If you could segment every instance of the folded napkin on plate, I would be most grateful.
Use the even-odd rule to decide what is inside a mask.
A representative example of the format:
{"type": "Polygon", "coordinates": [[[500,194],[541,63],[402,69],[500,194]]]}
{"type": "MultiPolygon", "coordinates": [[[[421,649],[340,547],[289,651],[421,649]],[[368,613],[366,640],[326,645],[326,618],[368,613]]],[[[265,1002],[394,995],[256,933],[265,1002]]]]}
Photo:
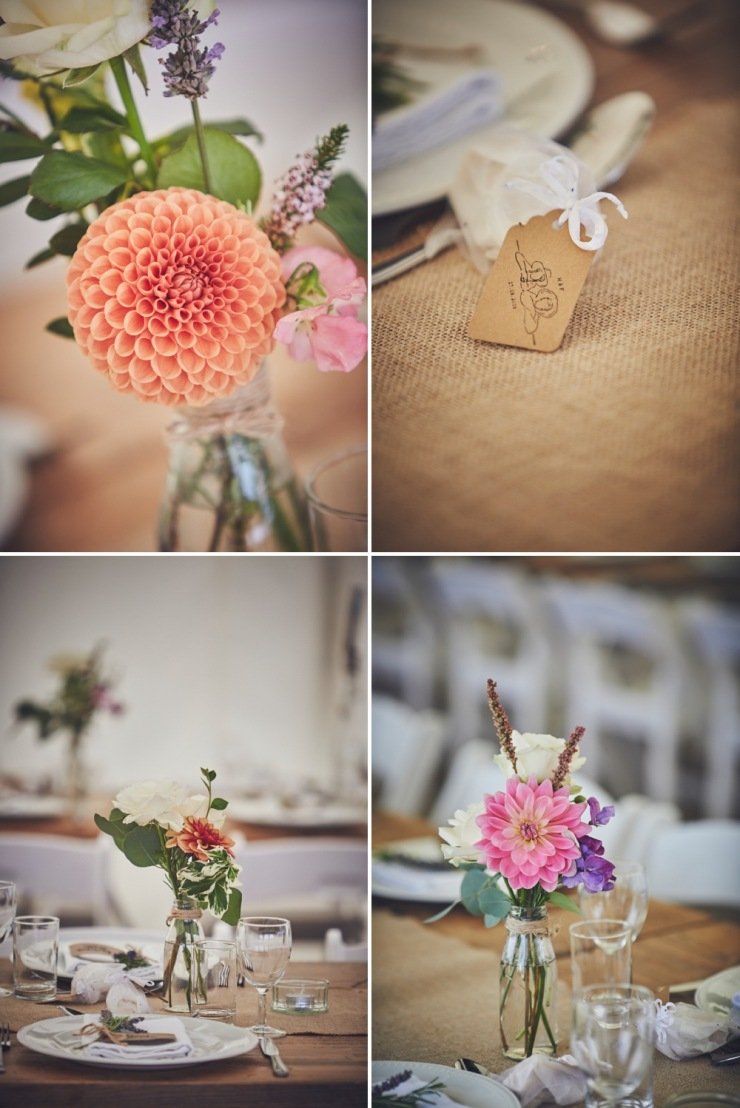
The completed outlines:
{"type": "Polygon", "coordinates": [[[500,1082],[518,1096],[523,1108],[535,1108],[546,1105],[569,1105],[581,1102],[586,1095],[586,1079],[573,1057],[569,1055],[556,1059],[533,1055],[500,1074],[500,1082]]]}
{"type": "Polygon", "coordinates": [[[682,1003],[662,1003],[656,999],[656,1046],[659,1051],[671,1059],[678,1060],[693,1057],[713,1051],[722,1046],[732,1035],[737,1033],[737,1029],[731,1026],[729,1016],[704,1010],[690,1004],[682,1003]]]}
{"type": "MultiPolygon", "coordinates": [[[[389,1101],[390,1106],[394,1100],[416,1092],[429,1083],[419,1077],[411,1071],[405,1071],[409,1074],[404,1080],[394,1085],[389,1089],[383,1088],[390,1082],[373,1083],[373,1096],[380,1095],[389,1101]]],[[[428,1097],[423,1097],[415,1102],[420,1106],[428,1105],[434,1108],[465,1108],[464,1102],[457,1100],[452,1100],[442,1091],[435,1090],[430,1092],[428,1097]]]]}
{"type": "Polygon", "coordinates": [[[374,860],[372,864],[372,873],[373,883],[392,889],[422,895],[426,894],[433,898],[437,897],[453,899],[458,895],[463,874],[450,869],[439,871],[425,869],[388,861],[374,860]]]}
{"type": "Polygon", "coordinates": [[[178,1019],[171,1016],[153,1019],[144,1019],[136,1026],[142,1031],[161,1034],[175,1034],[175,1041],[159,1045],[145,1046],[115,1044],[101,1039],[85,1048],[85,1053],[90,1057],[106,1059],[171,1059],[188,1057],[193,1051],[193,1045],[183,1023],[178,1019]]]}
{"type": "Polygon", "coordinates": [[[419,97],[411,104],[397,108],[379,118],[373,134],[373,170],[377,172],[434,148],[445,145],[470,132],[486,126],[503,114],[502,83],[498,73],[489,69],[452,68],[447,66],[442,69],[443,79],[439,80],[439,67],[429,67],[429,75],[436,77],[436,81],[424,81],[420,70],[421,83],[435,84],[434,91],[419,97]]]}

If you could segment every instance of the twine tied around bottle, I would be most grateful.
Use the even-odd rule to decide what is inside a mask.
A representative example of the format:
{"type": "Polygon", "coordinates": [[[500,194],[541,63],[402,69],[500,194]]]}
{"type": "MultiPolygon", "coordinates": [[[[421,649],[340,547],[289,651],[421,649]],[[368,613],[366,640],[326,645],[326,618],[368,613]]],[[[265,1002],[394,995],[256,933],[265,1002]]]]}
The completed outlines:
{"type": "Polygon", "coordinates": [[[201,408],[190,407],[167,427],[167,436],[172,441],[186,442],[206,438],[210,436],[238,434],[253,438],[267,438],[280,432],[285,421],[272,405],[270,385],[267,363],[263,361],[253,380],[224,399],[213,401],[201,408]]]}
{"type": "Polygon", "coordinates": [[[520,935],[548,936],[553,937],[559,932],[559,925],[549,923],[546,917],[539,919],[521,919],[510,916],[506,916],[505,925],[509,933],[520,935]]]}
{"type": "Polygon", "coordinates": [[[189,908],[185,908],[173,907],[169,914],[166,923],[168,927],[176,919],[191,920],[198,920],[202,918],[203,912],[199,907],[195,906],[189,908]]]}

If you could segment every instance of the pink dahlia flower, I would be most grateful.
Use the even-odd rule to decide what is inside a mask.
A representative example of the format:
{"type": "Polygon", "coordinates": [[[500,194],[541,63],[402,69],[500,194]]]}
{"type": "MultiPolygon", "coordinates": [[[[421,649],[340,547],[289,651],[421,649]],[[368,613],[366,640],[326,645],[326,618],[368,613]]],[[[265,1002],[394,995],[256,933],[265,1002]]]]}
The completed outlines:
{"type": "Polygon", "coordinates": [[[485,812],[476,819],[484,837],[474,845],[484,854],[487,870],[502,873],[513,889],[531,888],[539,884],[546,892],[554,891],[561,877],[574,870],[576,860],[582,856],[578,840],[591,829],[581,819],[586,803],[572,803],[567,787],[554,790],[549,779],[538,784],[536,777],[530,776],[526,784],[515,777],[508,778],[505,791],[485,797],[485,812]]]}
{"type": "Polygon", "coordinates": [[[253,378],[263,357],[274,347],[273,335],[285,297],[278,257],[267,238],[251,218],[228,203],[188,188],[177,188],[139,193],[106,209],[83,234],[67,274],[69,317],[78,343],[97,369],[106,374],[116,389],[168,405],[201,405],[212,399],[226,396],[253,378]]]}
{"type": "Polygon", "coordinates": [[[357,268],[352,260],[326,248],[313,246],[291,248],[282,258],[282,272],[287,285],[298,268],[314,266],[318,272],[318,279],[325,296],[317,302],[287,314],[281,319],[275,331],[275,338],[286,345],[292,357],[299,361],[314,360],[319,370],[349,372],[359,364],[367,351],[367,327],[357,319],[358,306],[362,303],[366,292],[365,281],[357,276],[357,268]]]}

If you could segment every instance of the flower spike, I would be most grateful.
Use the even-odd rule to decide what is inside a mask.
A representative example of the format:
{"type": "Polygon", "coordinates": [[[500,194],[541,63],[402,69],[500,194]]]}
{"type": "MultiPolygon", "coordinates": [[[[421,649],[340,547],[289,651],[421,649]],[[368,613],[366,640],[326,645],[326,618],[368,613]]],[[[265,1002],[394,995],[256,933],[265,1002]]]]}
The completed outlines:
{"type": "Polygon", "coordinates": [[[568,774],[570,765],[578,750],[579,743],[585,732],[584,726],[577,726],[568,739],[564,748],[559,758],[557,767],[553,776],[552,780],[553,790],[562,786],[568,774]]]}
{"type": "Polygon", "coordinates": [[[495,681],[489,678],[487,682],[487,690],[489,706],[501,748],[508,758],[515,773],[517,769],[515,750],[512,740],[512,728],[507,714],[499,698],[495,681]]]}

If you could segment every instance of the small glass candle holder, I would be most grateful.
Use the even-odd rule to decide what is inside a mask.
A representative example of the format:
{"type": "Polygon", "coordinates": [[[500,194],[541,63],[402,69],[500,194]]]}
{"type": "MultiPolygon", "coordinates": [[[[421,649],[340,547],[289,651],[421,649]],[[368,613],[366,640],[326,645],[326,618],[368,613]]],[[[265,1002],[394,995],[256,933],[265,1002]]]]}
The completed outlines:
{"type": "Polygon", "coordinates": [[[292,1014],[313,1014],[326,1012],[328,1008],[328,1001],[329,981],[325,979],[284,979],[274,984],[272,992],[272,1010],[292,1014]]]}

